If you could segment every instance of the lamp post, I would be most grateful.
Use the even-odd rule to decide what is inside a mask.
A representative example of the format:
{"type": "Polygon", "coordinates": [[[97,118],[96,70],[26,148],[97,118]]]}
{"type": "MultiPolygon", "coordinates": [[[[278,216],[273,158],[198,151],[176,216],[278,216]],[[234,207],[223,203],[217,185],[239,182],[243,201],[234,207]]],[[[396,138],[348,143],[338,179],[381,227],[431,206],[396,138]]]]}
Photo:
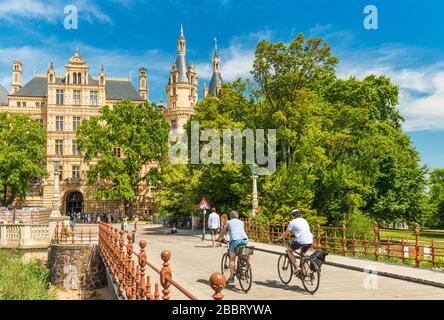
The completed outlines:
{"type": "Polygon", "coordinates": [[[256,212],[256,210],[259,206],[257,190],[257,177],[258,179],[257,172],[257,168],[256,164],[253,164],[252,167],[252,184],[253,182],[252,189],[252,216],[255,216],[256,212]]]}
{"type": "Polygon", "coordinates": [[[52,208],[51,217],[59,217],[61,216],[60,209],[60,190],[59,186],[60,172],[60,159],[58,158],[54,158],[53,160],[53,164],[54,182],[53,189],[52,208]]]}

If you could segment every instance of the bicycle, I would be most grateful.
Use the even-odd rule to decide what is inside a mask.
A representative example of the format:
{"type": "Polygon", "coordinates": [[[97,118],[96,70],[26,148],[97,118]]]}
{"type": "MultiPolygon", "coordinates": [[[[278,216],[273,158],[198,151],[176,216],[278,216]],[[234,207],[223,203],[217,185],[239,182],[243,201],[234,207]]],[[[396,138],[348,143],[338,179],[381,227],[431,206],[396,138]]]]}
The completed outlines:
{"type": "MultiPolygon", "coordinates": [[[[237,264],[235,270],[235,277],[237,277],[240,285],[243,292],[247,293],[251,289],[252,281],[252,272],[251,265],[248,257],[252,255],[254,250],[252,248],[248,248],[244,245],[240,245],[236,248],[237,264]]],[[[228,279],[230,275],[230,264],[229,249],[228,242],[224,240],[220,241],[220,242],[227,245],[227,251],[223,254],[221,262],[221,270],[225,277],[228,279]]]]}
{"type": "MultiPolygon", "coordinates": [[[[294,251],[296,258],[300,260],[299,266],[300,270],[296,274],[294,271],[294,267],[288,255],[287,251],[279,256],[277,265],[279,277],[282,282],[287,285],[291,280],[294,275],[298,277],[301,281],[306,291],[313,295],[318,289],[320,282],[320,268],[310,256],[306,256],[298,252],[294,251]]],[[[279,241],[280,243],[284,243],[284,241],[279,241]]]]}

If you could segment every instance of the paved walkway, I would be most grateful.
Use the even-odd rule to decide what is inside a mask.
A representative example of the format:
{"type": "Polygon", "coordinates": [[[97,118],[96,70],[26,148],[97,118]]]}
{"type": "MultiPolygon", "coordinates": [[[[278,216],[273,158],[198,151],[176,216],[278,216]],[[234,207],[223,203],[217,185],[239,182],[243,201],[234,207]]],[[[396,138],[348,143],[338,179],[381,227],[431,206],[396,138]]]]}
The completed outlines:
{"type": "MultiPolygon", "coordinates": [[[[363,272],[341,268],[329,265],[323,265],[320,288],[314,296],[305,292],[299,279],[295,279],[287,286],[282,284],[279,279],[276,268],[278,255],[256,251],[252,257],[253,273],[253,285],[248,295],[241,291],[238,283],[226,287],[223,292],[225,299],[245,300],[254,299],[387,299],[444,299],[444,289],[432,286],[381,276],[376,276],[363,272]]],[[[173,273],[173,278],[179,283],[200,299],[210,299],[213,292],[209,286],[208,279],[213,272],[220,271],[220,261],[225,249],[212,247],[210,242],[201,240],[198,235],[187,232],[181,232],[175,235],[168,234],[163,230],[154,226],[139,225],[136,240],[146,239],[148,256],[151,262],[157,266],[161,266],[160,252],[164,249],[170,250],[172,254],[170,263],[173,273]]],[[[335,263],[347,264],[362,268],[375,269],[380,272],[397,272],[402,275],[419,277],[432,281],[444,283],[444,273],[416,269],[408,267],[332,255],[328,255],[327,261],[335,263]]],[[[251,244],[268,250],[283,251],[282,247],[266,244],[251,244]]],[[[184,297],[173,287],[172,292],[172,298],[180,299],[184,297]]]]}

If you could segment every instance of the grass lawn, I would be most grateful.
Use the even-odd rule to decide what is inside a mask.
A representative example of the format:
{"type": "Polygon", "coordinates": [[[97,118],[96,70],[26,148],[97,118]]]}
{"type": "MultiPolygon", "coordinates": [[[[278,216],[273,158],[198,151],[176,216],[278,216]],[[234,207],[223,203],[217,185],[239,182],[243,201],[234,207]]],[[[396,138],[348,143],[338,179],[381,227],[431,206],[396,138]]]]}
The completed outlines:
{"type": "MultiPolygon", "coordinates": [[[[380,237],[383,238],[395,238],[399,239],[403,238],[407,240],[415,240],[415,235],[413,231],[408,230],[404,231],[396,230],[380,230],[380,237]]],[[[437,240],[444,241],[444,232],[441,234],[426,234],[420,233],[420,237],[419,235],[420,240],[437,240]]],[[[435,232],[439,232],[438,230],[435,232]]]]}
{"type": "Polygon", "coordinates": [[[50,270],[46,266],[39,262],[22,262],[20,255],[17,254],[12,251],[2,249],[4,250],[0,250],[0,300],[51,300],[55,299],[54,290],[49,287],[50,270]]]}

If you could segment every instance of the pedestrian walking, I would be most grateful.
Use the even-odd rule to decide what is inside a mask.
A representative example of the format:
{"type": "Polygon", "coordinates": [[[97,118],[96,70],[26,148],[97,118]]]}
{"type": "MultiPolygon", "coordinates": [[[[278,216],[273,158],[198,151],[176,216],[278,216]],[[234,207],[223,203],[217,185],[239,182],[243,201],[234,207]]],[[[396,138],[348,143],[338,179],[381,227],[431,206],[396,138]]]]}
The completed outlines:
{"type": "Polygon", "coordinates": [[[211,239],[213,247],[216,247],[216,235],[218,232],[220,228],[220,218],[218,213],[217,215],[216,208],[214,207],[210,210],[213,212],[209,215],[208,220],[208,228],[210,229],[211,235],[211,239]]]}
{"type": "Polygon", "coordinates": [[[139,220],[140,219],[136,216],[134,219],[134,232],[137,232],[137,224],[139,220]]]}

